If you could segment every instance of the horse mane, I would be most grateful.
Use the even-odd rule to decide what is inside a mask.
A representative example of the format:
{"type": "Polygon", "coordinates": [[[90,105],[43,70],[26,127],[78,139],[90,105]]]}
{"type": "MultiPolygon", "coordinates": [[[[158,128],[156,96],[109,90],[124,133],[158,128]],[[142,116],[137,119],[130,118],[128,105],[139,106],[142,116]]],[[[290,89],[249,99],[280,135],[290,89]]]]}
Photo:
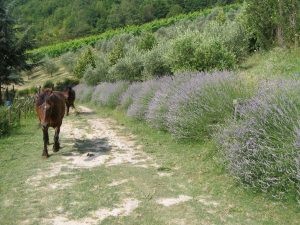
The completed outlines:
{"type": "Polygon", "coordinates": [[[36,106],[41,106],[46,100],[53,92],[52,89],[46,88],[48,89],[44,89],[40,94],[39,92],[36,96],[35,103],[36,106]]]}

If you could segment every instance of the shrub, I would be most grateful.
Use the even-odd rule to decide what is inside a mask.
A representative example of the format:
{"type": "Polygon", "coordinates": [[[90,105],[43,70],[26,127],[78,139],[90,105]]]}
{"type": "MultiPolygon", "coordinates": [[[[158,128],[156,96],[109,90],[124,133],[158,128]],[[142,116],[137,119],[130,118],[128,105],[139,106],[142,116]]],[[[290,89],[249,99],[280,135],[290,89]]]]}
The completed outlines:
{"type": "Polygon", "coordinates": [[[95,57],[92,52],[91,49],[86,50],[88,51],[83,52],[79,58],[78,59],[75,66],[74,71],[75,76],[79,79],[81,79],[83,77],[84,73],[88,66],[92,66],[90,67],[95,68],[95,57]]]}
{"type": "Polygon", "coordinates": [[[43,87],[44,88],[50,88],[50,89],[54,88],[54,83],[50,80],[48,80],[44,82],[43,87]]]}
{"type": "Polygon", "coordinates": [[[63,54],[60,58],[62,64],[68,71],[69,72],[73,73],[75,71],[73,71],[76,64],[76,59],[77,57],[75,53],[71,52],[66,52],[68,53],[63,54]]]}
{"type": "Polygon", "coordinates": [[[198,46],[196,47],[194,55],[195,57],[195,67],[197,71],[205,71],[220,70],[218,71],[233,69],[236,63],[235,57],[234,54],[229,51],[220,43],[214,40],[210,41],[206,41],[202,43],[198,46]]]}
{"type": "Polygon", "coordinates": [[[138,47],[138,49],[143,50],[151,50],[157,43],[155,36],[151,33],[146,33],[142,35],[141,36],[137,45],[138,47]]]}
{"type": "Polygon", "coordinates": [[[109,52],[108,57],[108,58],[110,65],[115,65],[118,61],[119,59],[123,58],[125,53],[124,48],[124,43],[120,41],[118,41],[114,46],[112,50],[109,52]]]}
{"type": "Polygon", "coordinates": [[[187,81],[191,77],[186,74],[179,74],[181,75],[174,76],[172,77],[168,76],[160,78],[158,82],[160,83],[158,90],[156,91],[154,96],[150,102],[149,105],[146,115],[146,121],[153,127],[163,130],[167,130],[167,126],[166,122],[167,120],[166,116],[168,112],[169,108],[167,104],[170,97],[175,93],[177,89],[182,83],[187,81]]]}
{"type": "Polygon", "coordinates": [[[114,65],[109,69],[109,75],[110,79],[115,80],[120,80],[137,81],[142,80],[143,63],[142,59],[142,55],[135,49],[133,49],[123,58],[122,58],[114,65]]]}
{"type": "Polygon", "coordinates": [[[126,109],[126,111],[133,102],[133,96],[138,94],[137,93],[142,89],[142,82],[133,82],[128,88],[120,97],[120,104],[121,108],[126,109]]]}
{"type": "Polygon", "coordinates": [[[10,126],[9,125],[9,121],[7,117],[7,108],[5,107],[0,107],[0,137],[8,133],[9,131],[10,126]]]}
{"type": "Polygon", "coordinates": [[[87,102],[91,101],[91,99],[94,89],[94,87],[88,86],[85,84],[80,84],[76,86],[75,85],[74,89],[76,93],[76,99],[81,102],[87,102]]]}
{"type": "Polygon", "coordinates": [[[109,108],[114,108],[119,104],[120,96],[123,92],[125,92],[128,87],[129,83],[124,81],[117,81],[119,82],[112,83],[104,82],[96,86],[96,87],[92,96],[92,102],[93,102],[102,106],[111,107],[109,108]]]}
{"type": "Polygon", "coordinates": [[[281,81],[263,84],[258,95],[239,108],[240,119],[232,122],[219,133],[218,138],[222,151],[226,159],[229,170],[238,180],[252,187],[265,192],[270,191],[273,195],[280,198],[285,197],[289,194],[296,194],[300,195],[299,190],[300,179],[299,178],[299,157],[300,153],[299,142],[300,114],[300,96],[299,81],[281,81]]]}
{"type": "Polygon", "coordinates": [[[74,78],[66,78],[62,81],[57,82],[57,83],[55,87],[56,90],[61,91],[65,90],[67,86],[68,88],[69,86],[73,87],[79,84],[79,80],[74,78]]]}
{"type": "Polygon", "coordinates": [[[46,73],[50,74],[50,76],[54,75],[52,74],[58,71],[59,69],[55,62],[47,56],[42,60],[42,64],[44,71],[45,69],[46,73]]]}
{"type": "Polygon", "coordinates": [[[156,77],[160,77],[166,75],[171,74],[171,69],[164,57],[163,58],[165,48],[164,48],[161,46],[157,46],[156,48],[149,52],[145,54],[143,62],[144,69],[143,71],[144,77],[149,78],[156,77]]]}
{"type": "Polygon", "coordinates": [[[137,119],[145,119],[146,111],[147,113],[148,106],[151,100],[159,86],[159,82],[156,80],[149,80],[142,83],[140,91],[133,93],[132,99],[132,103],[129,107],[127,111],[127,115],[131,117],[133,117],[137,119]]]}
{"type": "Polygon", "coordinates": [[[202,141],[204,138],[209,137],[216,126],[225,122],[228,118],[232,117],[234,111],[233,106],[233,100],[239,98],[244,98],[248,96],[245,87],[243,87],[242,83],[238,78],[231,74],[226,72],[215,72],[217,73],[209,74],[203,73],[193,74],[190,79],[179,87],[169,100],[168,103],[169,110],[167,116],[168,129],[173,136],[178,139],[186,139],[202,141]]]}
{"type": "Polygon", "coordinates": [[[87,68],[84,74],[84,80],[87,84],[92,86],[96,85],[100,82],[109,81],[110,79],[108,76],[108,71],[109,67],[108,63],[104,57],[100,57],[102,58],[98,58],[95,65],[95,68],[94,68],[90,66],[87,68]]]}

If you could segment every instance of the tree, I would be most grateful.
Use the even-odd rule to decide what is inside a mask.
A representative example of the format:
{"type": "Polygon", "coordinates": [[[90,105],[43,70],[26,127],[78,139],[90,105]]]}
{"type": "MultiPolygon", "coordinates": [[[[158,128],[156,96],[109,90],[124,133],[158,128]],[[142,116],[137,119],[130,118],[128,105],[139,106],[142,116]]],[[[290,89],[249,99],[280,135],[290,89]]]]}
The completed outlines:
{"type": "Polygon", "coordinates": [[[18,76],[18,72],[29,67],[26,62],[26,58],[25,51],[28,46],[28,43],[25,36],[17,38],[16,31],[13,26],[14,26],[14,21],[9,14],[4,5],[2,1],[0,1],[0,104],[2,104],[2,95],[1,90],[3,85],[7,85],[13,83],[17,83],[20,81],[20,77],[18,76]]]}
{"type": "Polygon", "coordinates": [[[48,56],[44,58],[43,61],[43,67],[46,72],[52,77],[53,73],[57,72],[59,69],[58,67],[53,60],[51,60],[48,56]]]}
{"type": "Polygon", "coordinates": [[[297,15],[299,4],[298,6],[297,0],[247,0],[246,11],[246,24],[250,32],[255,40],[258,47],[266,48],[271,45],[276,44],[283,47],[291,43],[295,40],[297,30],[296,29],[297,15]]]}

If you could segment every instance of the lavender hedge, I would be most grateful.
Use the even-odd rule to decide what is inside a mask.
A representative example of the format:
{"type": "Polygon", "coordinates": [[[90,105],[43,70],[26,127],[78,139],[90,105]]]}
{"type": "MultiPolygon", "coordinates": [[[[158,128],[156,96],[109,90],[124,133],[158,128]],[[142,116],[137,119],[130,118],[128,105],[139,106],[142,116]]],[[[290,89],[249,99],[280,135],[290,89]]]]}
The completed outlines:
{"type": "Polygon", "coordinates": [[[94,87],[86,85],[87,84],[80,84],[76,86],[75,85],[74,89],[76,93],[76,99],[81,102],[89,102],[91,99],[92,95],[94,91],[94,87]]]}
{"type": "Polygon", "coordinates": [[[129,85],[129,82],[123,81],[119,81],[114,83],[104,82],[96,86],[91,99],[92,102],[101,106],[105,106],[113,108],[117,106],[119,103],[120,95],[124,92],[125,92],[129,85]]]}
{"type": "Polygon", "coordinates": [[[142,89],[142,82],[133,82],[128,88],[120,97],[120,104],[121,108],[127,110],[132,103],[133,101],[133,96],[138,94],[137,93],[142,89]]]}
{"type": "Polygon", "coordinates": [[[176,139],[202,140],[209,136],[217,125],[224,123],[228,119],[232,117],[234,112],[233,103],[234,99],[241,99],[249,97],[249,93],[240,80],[234,75],[227,72],[217,72],[212,74],[202,73],[193,74],[187,82],[183,82],[180,87],[176,89],[167,103],[169,108],[167,116],[167,121],[168,129],[176,139]]]}
{"type": "Polygon", "coordinates": [[[163,77],[158,80],[159,84],[159,87],[151,101],[150,101],[148,109],[145,116],[146,121],[153,127],[162,130],[167,130],[167,122],[166,124],[167,119],[166,116],[169,110],[169,108],[167,104],[168,101],[179,86],[191,78],[191,75],[187,74],[179,74],[181,75],[173,76],[174,77],[167,76],[163,77]]]}
{"type": "Polygon", "coordinates": [[[155,94],[156,91],[159,87],[159,81],[157,80],[149,80],[147,81],[146,81],[141,84],[141,88],[138,92],[134,92],[132,96],[132,103],[129,107],[127,111],[127,115],[131,117],[133,117],[137,119],[145,119],[146,114],[149,104],[151,100],[155,94]]]}
{"type": "Polygon", "coordinates": [[[267,192],[272,192],[274,196],[282,198],[297,193],[300,198],[300,164],[299,166],[300,152],[300,85],[300,81],[280,81],[263,84],[257,96],[253,98],[246,103],[241,105],[239,111],[240,119],[232,122],[221,131],[217,136],[225,158],[227,160],[229,171],[240,181],[259,190],[267,192]]]}

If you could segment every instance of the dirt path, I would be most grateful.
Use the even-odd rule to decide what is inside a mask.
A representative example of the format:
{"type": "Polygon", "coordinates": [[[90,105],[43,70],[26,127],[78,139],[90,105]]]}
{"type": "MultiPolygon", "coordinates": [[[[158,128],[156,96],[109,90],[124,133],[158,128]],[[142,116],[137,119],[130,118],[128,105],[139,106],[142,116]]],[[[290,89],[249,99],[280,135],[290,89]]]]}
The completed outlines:
{"type": "MultiPolygon", "coordinates": [[[[135,143],[133,135],[122,132],[122,127],[118,126],[114,121],[110,119],[97,117],[91,109],[81,106],[79,108],[79,115],[71,117],[65,119],[61,131],[61,141],[63,148],[58,154],[59,160],[49,164],[48,169],[39,171],[25,181],[29,187],[33,187],[36,190],[50,194],[59,191],[65,193],[68,189],[72,191],[77,184],[84,181],[87,171],[96,176],[101,173],[107,173],[106,180],[109,176],[109,181],[105,183],[105,188],[109,189],[118,188],[118,200],[110,199],[106,199],[102,205],[110,205],[110,207],[101,207],[93,210],[89,210],[84,209],[85,215],[76,219],[76,214],[66,209],[68,206],[59,205],[45,218],[38,223],[42,224],[65,225],[75,225],[80,224],[87,225],[100,224],[107,219],[130,217],[134,212],[136,216],[141,214],[137,213],[143,202],[147,203],[150,199],[152,204],[161,207],[167,208],[193,200],[193,197],[186,194],[177,190],[170,194],[167,188],[165,197],[154,198],[157,190],[150,187],[151,183],[163,182],[168,187],[168,180],[173,176],[173,172],[159,170],[160,166],[155,160],[142,151],[142,146],[139,146],[135,143]],[[102,168],[101,172],[96,172],[97,168],[102,168]]],[[[172,224],[185,224],[184,219],[172,219],[172,224]]],[[[201,198],[199,202],[203,201],[203,204],[210,204],[209,200],[201,198]]],[[[81,201],[75,201],[68,204],[75,205],[80,205],[81,201]]],[[[95,191],[99,186],[93,182],[93,187],[95,191]]],[[[176,184],[182,189],[184,189],[184,184],[176,184]]],[[[29,224],[33,221],[23,221],[23,224],[29,224]]],[[[45,202],[49,201],[48,197],[45,202]]],[[[163,184],[161,188],[165,188],[163,184]]]]}

